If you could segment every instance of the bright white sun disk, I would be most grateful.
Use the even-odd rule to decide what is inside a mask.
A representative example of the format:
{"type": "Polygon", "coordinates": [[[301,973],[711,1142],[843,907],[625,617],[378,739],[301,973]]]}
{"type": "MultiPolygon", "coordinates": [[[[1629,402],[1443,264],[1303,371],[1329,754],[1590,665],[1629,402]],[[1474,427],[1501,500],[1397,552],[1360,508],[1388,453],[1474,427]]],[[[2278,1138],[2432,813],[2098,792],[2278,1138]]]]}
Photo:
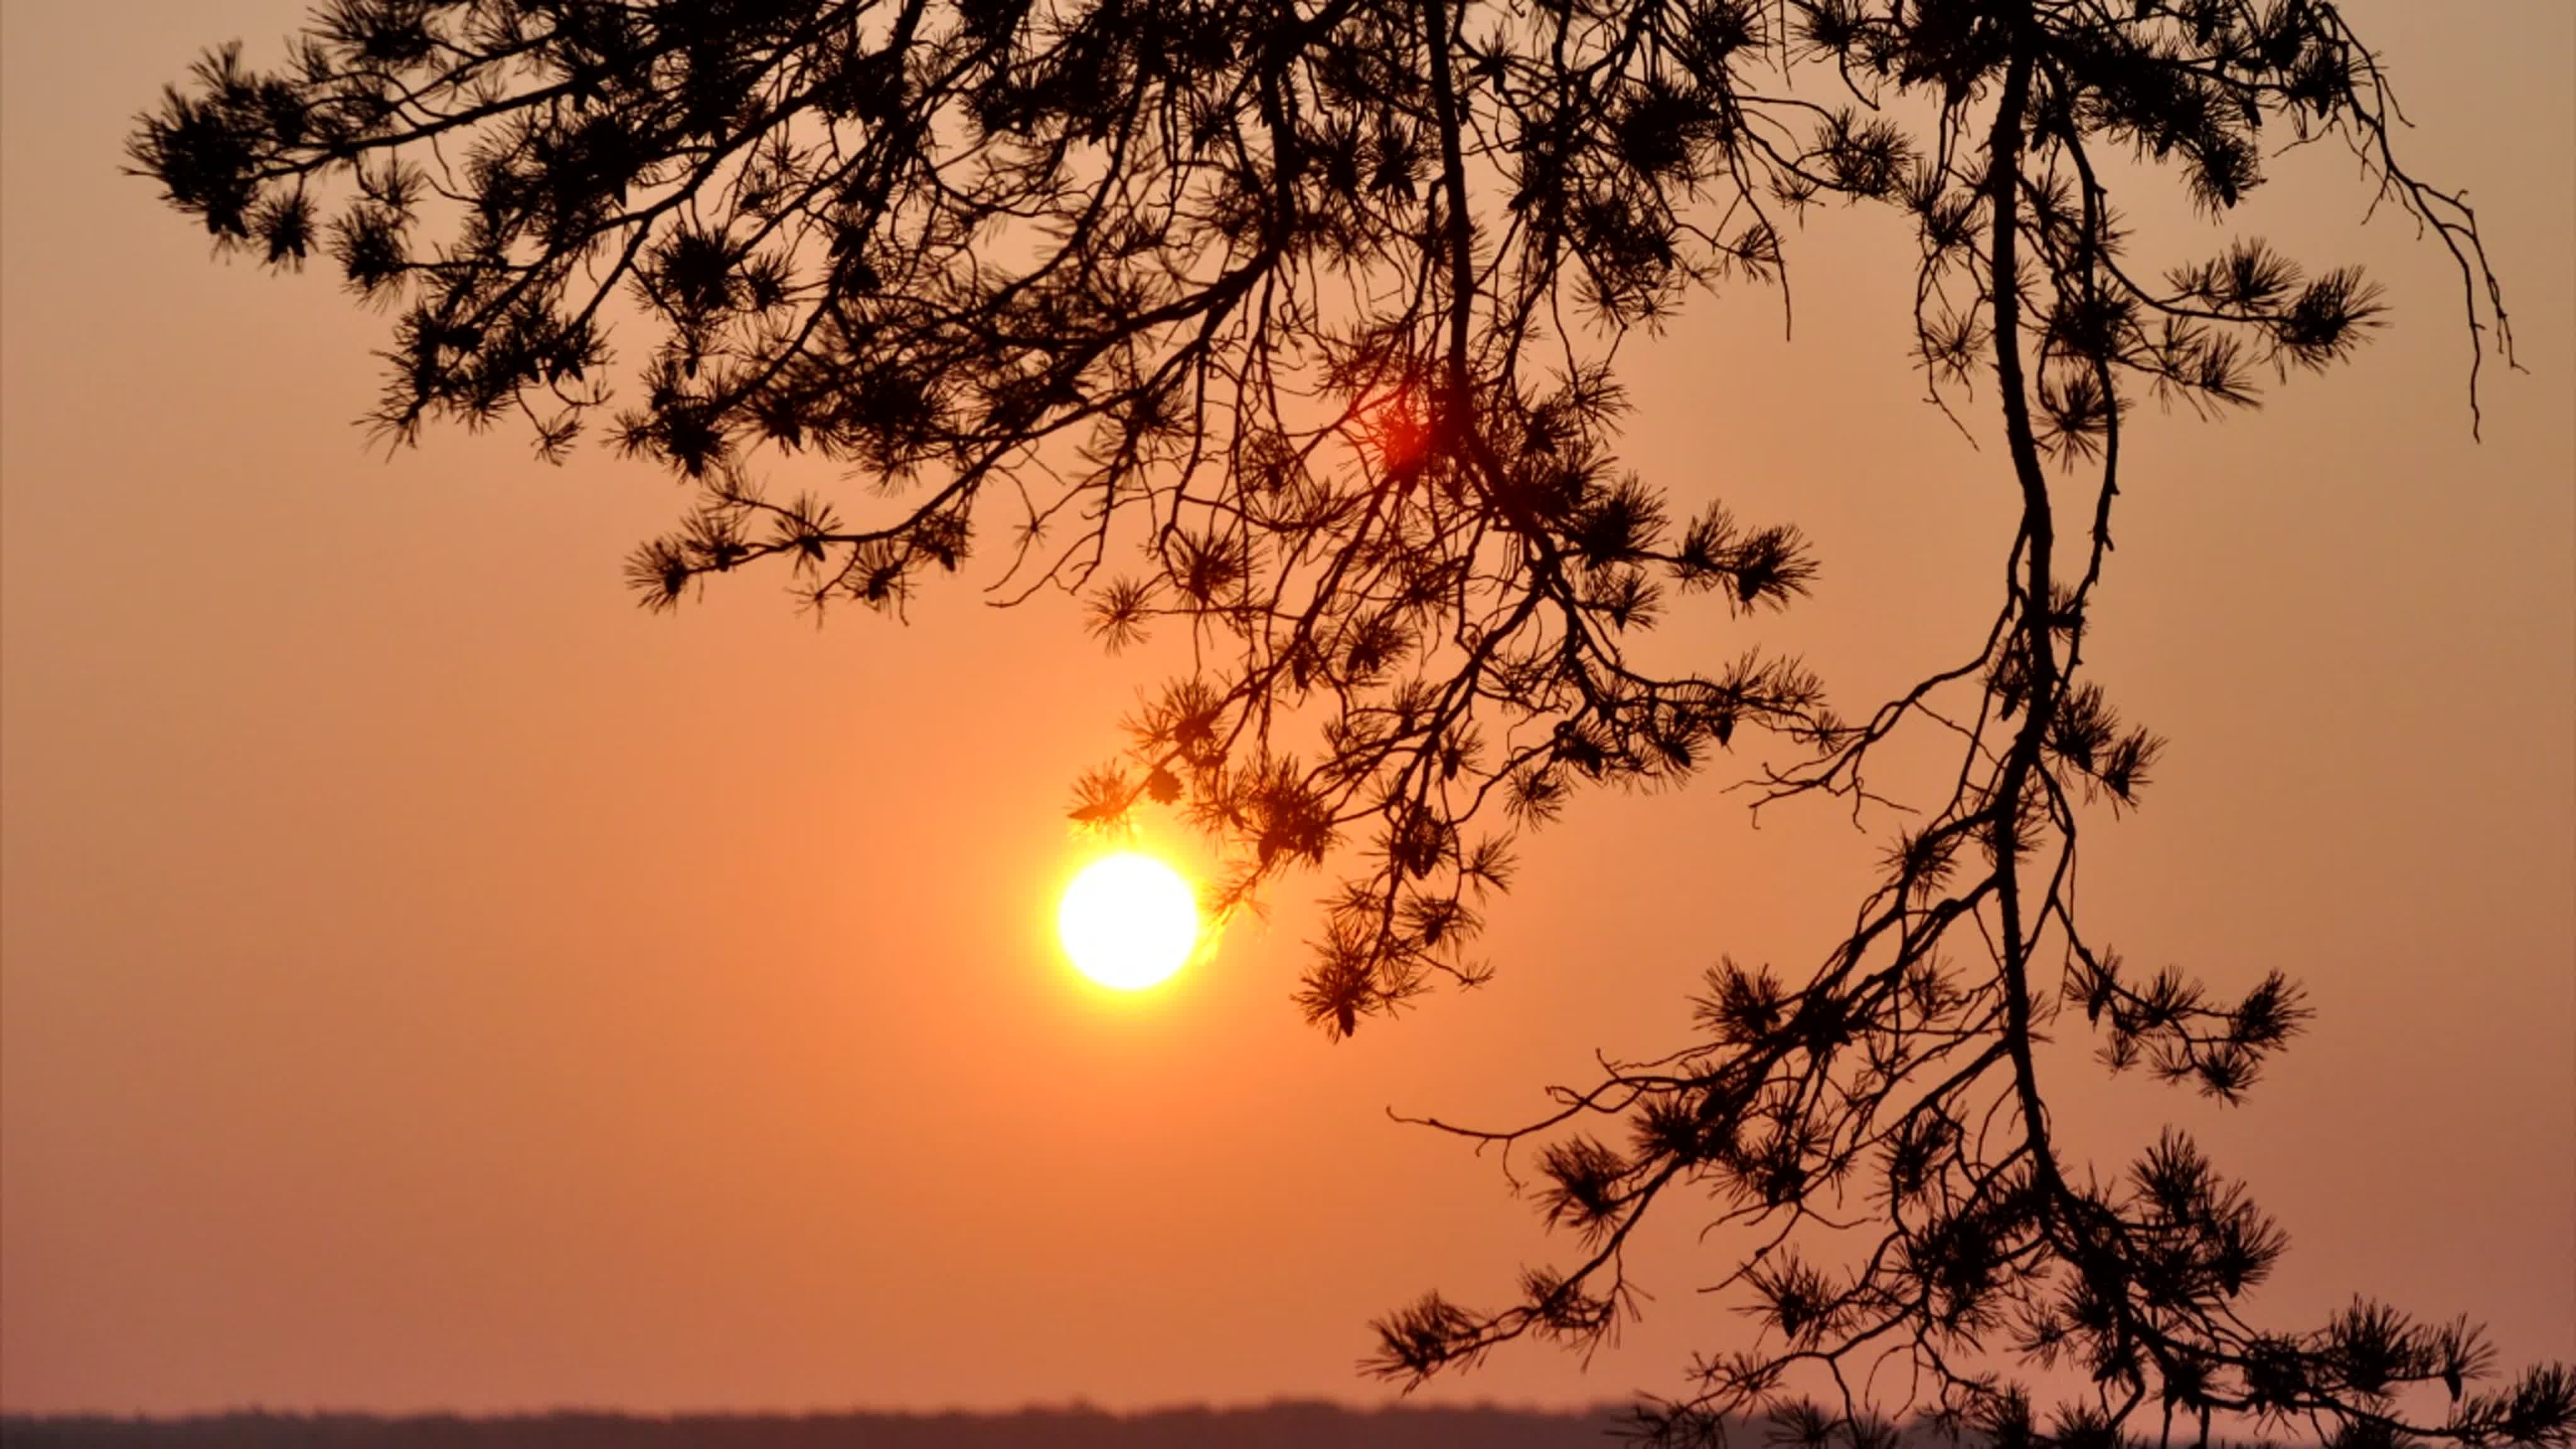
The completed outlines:
{"type": "Polygon", "coordinates": [[[1117,990],[1138,990],[1166,980],[1184,965],[1198,937],[1196,900],[1187,882],[1167,864],[1142,854],[1122,853],[1104,857],[1084,869],[1067,888],[1058,911],[1058,936],[1076,968],[1093,981],[1117,990]]]}

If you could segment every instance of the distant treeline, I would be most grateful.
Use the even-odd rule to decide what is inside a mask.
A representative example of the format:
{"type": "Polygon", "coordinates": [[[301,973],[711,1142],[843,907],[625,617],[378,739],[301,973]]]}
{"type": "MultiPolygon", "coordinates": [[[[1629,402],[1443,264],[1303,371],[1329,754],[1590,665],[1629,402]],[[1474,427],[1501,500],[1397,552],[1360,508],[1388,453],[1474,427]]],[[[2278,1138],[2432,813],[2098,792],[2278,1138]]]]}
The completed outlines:
{"type": "Polygon", "coordinates": [[[1027,1410],[1000,1414],[627,1415],[578,1411],[506,1417],[317,1415],[247,1412],[169,1419],[13,1416],[0,1419],[0,1442],[12,1449],[1241,1449],[1603,1449],[1622,1417],[1615,1409],[1562,1414],[1486,1408],[1410,1407],[1358,1410],[1322,1403],[1283,1403],[1243,1409],[1171,1409],[1124,1415],[1084,1408],[1027,1410]]]}

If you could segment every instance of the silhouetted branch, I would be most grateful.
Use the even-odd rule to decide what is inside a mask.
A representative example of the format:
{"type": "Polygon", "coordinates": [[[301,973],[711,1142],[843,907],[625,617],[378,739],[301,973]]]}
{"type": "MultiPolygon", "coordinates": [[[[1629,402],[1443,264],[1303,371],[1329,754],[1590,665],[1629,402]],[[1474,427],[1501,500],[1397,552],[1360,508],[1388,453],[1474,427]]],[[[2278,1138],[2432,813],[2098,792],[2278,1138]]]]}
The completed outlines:
{"type": "Polygon", "coordinates": [[[396,309],[378,426],[402,443],[434,419],[481,427],[515,411],[551,459],[603,417],[615,445],[692,483],[692,510],[629,561],[643,603],[671,609],[717,574],[767,570],[815,609],[853,600],[890,613],[1001,530],[1001,597],[1074,593],[1106,648],[1186,629],[1196,664],[1139,705],[1124,754],[1076,782],[1071,818],[1112,829],[1143,803],[1180,812],[1227,854],[1214,904],[1242,908],[1291,867],[1343,863],[1296,1003],[1332,1036],[1487,967],[1471,954],[1487,897],[1511,884],[1514,841],[1588,786],[1682,781],[1755,729],[1782,752],[1745,782],[1759,809],[1811,796],[1897,828],[1844,939],[1799,979],[1722,962],[1686,1045],[1653,1062],[1613,1062],[1520,1128],[1444,1130],[1525,1158],[1545,1217],[1582,1247],[1492,1311],[1430,1297],[1382,1322],[1374,1369],[1410,1384],[1532,1335],[1590,1350],[1636,1309],[1625,1249],[1656,1204],[1699,1195],[1731,1265],[1713,1283],[1754,1330],[1637,1425],[1658,1443],[1714,1443],[1755,1415],[1784,1443],[1878,1449],[1908,1406],[2000,1446],[2122,1444],[2140,1422],[2298,1427],[2336,1443],[2567,1443],[2576,1382],[2554,1365],[2474,1395],[2494,1356],[2464,1323],[2432,1328],[2365,1301],[2311,1334],[2267,1333],[2239,1315],[2283,1250],[2280,1231],[2177,1134],[2105,1182],[2052,1128],[2037,1042],[2076,1005],[2104,1060],[2238,1101],[2309,1013],[2279,972],[2230,998],[2172,969],[2142,976],[2085,933],[2074,895],[2080,819],[2138,805],[2163,746],[2084,671],[2092,593],[2109,568],[2127,422],[2143,399],[2213,418],[2349,355],[2382,320],[2377,286],[2353,268],[2306,269],[2256,239],[2160,270],[2131,260],[2112,187],[2169,185],[2213,217],[2239,205],[2280,150],[2333,139],[2459,266],[2476,369],[2512,337],[2472,210],[2401,167],[2382,67],[2326,0],[1171,0],[332,0],[272,73],[219,49],[137,125],[130,157],[221,243],[287,268],[325,251],[359,297],[396,309]],[[1780,224],[1825,201],[1892,207],[1915,231],[1914,357],[1951,420],[1998,419],[2017,508],[1985,637],[1853,721],[1802,663],[1732,643],[1681,674],[1643,668],[1630,649],[1670,611],[1717,602],[1735,626],[1804,595],[1819,566],[1794,526],[1744,523],[1714,500],[1687,520],[1618,458],[1620,339],[1724,282],[1788,285],[1780,224]],[[1921,736],[1958,752],[1928,791],[1876,776],[1891,744],[1921,736]],[[2089,1389],[2041,1420],[2010,1366],[2076,1369],[2089,1389]],[[774,496],[763,474],[812,453],[856,486],[774,496]],[[2085,479],[2083,512],[2057,517],[2051,474],[2085,479]],[[619,326],[647,340],[623,370],[607,344],[619,326]]]}

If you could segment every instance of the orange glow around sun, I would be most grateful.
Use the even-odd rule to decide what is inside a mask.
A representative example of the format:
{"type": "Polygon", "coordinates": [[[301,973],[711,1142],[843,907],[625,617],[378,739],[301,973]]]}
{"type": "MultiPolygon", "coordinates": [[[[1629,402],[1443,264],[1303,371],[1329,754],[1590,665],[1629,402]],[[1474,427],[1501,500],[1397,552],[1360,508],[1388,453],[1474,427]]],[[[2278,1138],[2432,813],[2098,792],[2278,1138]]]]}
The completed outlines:
{"type": "Polygon", "coordinates": [[[1136,852],[1105,856],[1085,868],[1066,889],[1057,913],[1058,936],[1073,965],[1090,980],[1117,991],[1137,991],[1166,981],[1185,964],[1200,937],[1197,904],[1189,884],[1170,865],[1136,852]]]}

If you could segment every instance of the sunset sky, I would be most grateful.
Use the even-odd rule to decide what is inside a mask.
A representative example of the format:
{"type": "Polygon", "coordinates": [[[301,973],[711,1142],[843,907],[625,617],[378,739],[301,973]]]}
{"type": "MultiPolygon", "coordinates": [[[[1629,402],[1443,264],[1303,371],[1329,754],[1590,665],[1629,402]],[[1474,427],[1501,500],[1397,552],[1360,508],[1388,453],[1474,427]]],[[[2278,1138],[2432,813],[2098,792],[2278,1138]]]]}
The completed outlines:
{"type": "MultiPolygon", "coordinates": [[[[1684,794],[1589,796],[1523,849],[1520,885],[1491,915],[1495,980],[1329,1044],[1291,1006],[1313,876],[1161,988],[1117,998],[1076,978],[1052,942],[1056,895],[1088,851],[1063,818],[1071,780],[1118,747],[1117,720],[1174,655],[1103,656],[1063,600],[989,609],[974,572],[922,594],[907,625],[849,608],[817,628],[767,576],[729,580],[672,617],[637,610],[620,565],[687,497],[654,468],[590,448],[551,468],[516,433],[440,431],[390,460],[362,434],[389,318],[352,303],[326,263],[287,278],[212,257],[204,232],[119,168],[131,119],[207,45],[238,37],[271,62],[298,0],[0,0],[0,1408],[70,1410],[955,1407],[1390,1397],[1353,1373],[1372,1317],[1433,1287],[1484,1304],[1565,1247],[1483,1159],[1388,1112],[1507,1124],[1539,1113],[1545,1084],[1686,1040],[1686,995],[1720,952],[1800,971],[1836,942],[1882,841],[1828,808],[1747,816],[1726,762],[1684,794]]],[[[2233,225],[2320,265],[2359,260],[2387,286],[2394,324],[2354,362],[2218,426],[2150,414],[2130,436],[2122,522],[2086,657],[2126,710],[2172,740],[2141,812],[2087,822],[2084,905],[2128,957],[2241,988],[2275,966],[2305,980],[2319,1018],[2239,1110],[2058,1055],[2060,1135],[2109,1172],[2168,1120],[2193,1129],[2287,1227],[2293,1247],[2257,1313],[2300,1329],[2362,1290],[2428,1315],[2485,1318],[2507,1364],[2576,1356],[2576,29],[2571,0],[2349,0],[2400,87],[2418,171],[2470,194],[2508,292],[2523,371],[2489,367],[2473,441],[2458,276],[2324,147],[2285,160],[2233,225]]],[[[1806,528],[1825,568],[1813,599],[1750,623],[1677,609],[1657,652],[1800,649],[1845,705],[1866,705],[1982,637],[2015,507],[1990,417],[1975,447],[1929,406],[1907,361],[1911,241],[1890,218],[1822,210],[1791,241],[1796,337],[1768,292],[1707,297],[1628,364],[1631,462],[1675,495],[1806,528]]],[[[1634,1260],[1648,1314],[1592,1362],[1523,1346],[1426,1394],[1555,1406],[1678,1387],[1691,1351],[1726,1347],[1745,1321],[1696,1292],[1727,1260],[1675,1203],[1634,1260]]],[[[2202,222],[2142,207],[2139,247],[2211,250],[2202,222]]],[[[1170,828],[1149,840],[1186,867],[1197,846],[1170,828]]]]}

